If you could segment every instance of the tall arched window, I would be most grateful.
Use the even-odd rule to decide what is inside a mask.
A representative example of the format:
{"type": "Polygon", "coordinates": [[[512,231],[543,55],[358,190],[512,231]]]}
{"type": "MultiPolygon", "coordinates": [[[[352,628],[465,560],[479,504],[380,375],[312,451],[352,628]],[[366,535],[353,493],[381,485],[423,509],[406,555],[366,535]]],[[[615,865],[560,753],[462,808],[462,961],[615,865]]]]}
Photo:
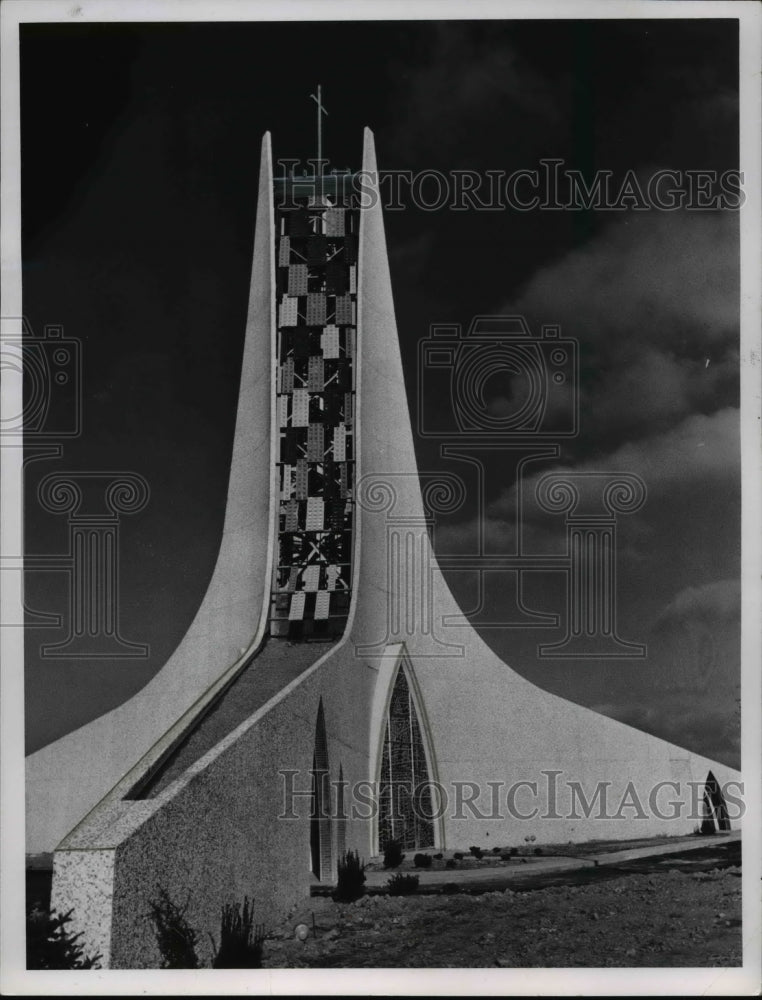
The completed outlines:
{"type": "Polygon", "coordinates": [[[395,680],[385,721],[385,731],[381,761],[379,792],[379,846],[382,851],[389,840],[397,840],[407,849],[434,847],[434,825],[432,819],[432,798],[429,773],[421,726],[404,667],[400,665],[395,680]]]}
{"type": "Polygon", "coordinates": [[[323,704],[322,697],[319,702],[316,725],[312,772],[312,804],[310,826],[311,871],[320,880],[330,879],[332,874],[331,825],[331,809],[329,775],[329,763],[323,704]]]}
{"type": "Polygon", "coordinates": [[[339,779],[336,791],[336,849],[337,859],[341,860],[346,850],[346,833],[347,817],[345,813],[344,779],[343,772],[343,768],[340,764],[339,773],[339,779]]]}
{"type": "Polygon", "coordinates": [[[702,833],[728,832],[731,828],[730,822],[724,797],[715,775],[710,771],[706,779],[703,796],[704,817],[701,828],[702,833]]]}

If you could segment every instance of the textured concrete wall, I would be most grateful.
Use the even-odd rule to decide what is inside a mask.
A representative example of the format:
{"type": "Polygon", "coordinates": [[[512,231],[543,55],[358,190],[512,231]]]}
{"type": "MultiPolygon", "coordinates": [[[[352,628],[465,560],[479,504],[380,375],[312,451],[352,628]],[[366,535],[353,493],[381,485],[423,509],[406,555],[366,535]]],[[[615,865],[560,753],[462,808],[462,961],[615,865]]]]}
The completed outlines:
{"type": "Polygon", "coordinates": [[[272,469],[273,356],[272,351],[274,296],[273,242],[271,236],[273,210],[271,149],[269,134],[263,139],[252,275],[238,409],[223,534],[216,566],[202,603],[186,635],[161,671],[128,702],[29,756],[26,762],[27,820],[27,852],[49,852],[192,705],[251,648],[256,647],[263,631],[270,577],[272,483],[268,471],[272,469]]]}
{"type": "Polygon", "coordinates": [[[92,958],[100,954],[99,965],[103,968],[109,968],[111,963],[112,911],[111,899],[114,881],[115,851],[106,849],[82,852],[58,853],[54,854],[54,873],[51,897],[51,908],[61,914],[73,910],[72,921],[84,930],[84,954],[92,958]]]}
{"type": "MultiPolygon", "coordinates": [[[[179,906],[186,906],[187,921],[201,932],[199,953],[207,962],[212,952],[207,930],[218,939],[221,906],[250,896],[255,902],[257,919],[270,925],[308,894],[311,881],[309,844],[310,780],[318,706],[322,696],[328,740],[329,777],[336,782],[340,767],[345,779],[353,784],[367,775],[366,733],[363,714],[351,711],[362,685],[353,669],[341,677],[341,659],[327,658],[249,719],[154,799],[107,802],[71,835],[57,852],[56,899],[76,898],[74,929],[84,931],[84,940],[103,948],[104,928],[110,927],[110,963],[113,968],[151,967],[160,963],[150,915],[150,904],[162,887],[179,906]],[[112,896],[91,879],[80,879],[93,857],[106,851],[114,854],[112,896]],[[284,818],[286,771],[296,771],[293,788],[306,794],[295,797],[292,818],[284,818]],[[329,679],[337,689],[335,697],[329,690],[329,679]]],[[[367,843],[366,823],[355,820],[347,823],[347,845],[367,843]]],[[[335,824],[332,851],[336,865],[335,824]]]]}
{"type": "MultiPolygon", "coordinates": [[[[93,850],[114,852],[112,896],[95,885],[91,898],[75,915],[88,943],[103,940],[103,928],[111,925],[110,958],[113,967],[149,967],[159,962],[147,907],[161,885],[180,906],[187,902],[187,919],[203,933],[200,945],[209,956],[207,930],[217,935],[221,905],[254,896],[256,917],[271,925],[310,890],[309,796],[297,800],[297,819],[282,820],[284,771],[296,771],[296,788],[308,790],[318,706],[322,697],[328,736],[329,777],[351,783],[376,779],[384,708],[395,671],[404,659],[420,697],[423,724],[431,738],[435,776],[447,790],[457,782],[538,781],[537,806],[545,808],[543,769],[563,771],[558,780],[581,780],[589,797],[597,780],[609,781],[614,809],[631,779],[642,796],[659,780],[704,780],[710,767],[720,782],[739,776],[731,770],[548,694],[526,681],[500,660],[471,628],[442,628],[442,616],[460,612],[437,568],[427,535],[396,331],[380,202],[362,214],[359,270],[358,473],[361,483],[354,575],[354,601],[344,639],[154,798],[131,802],[115,792],[67,838],[57,855],[56,898],[78,898],[79,867],[93,850]],[[389,531],[414,540],[415,580],[390,574],[389,531]],[[431,565],[433,583],[426,584],[425,566],[431,565]]],[[[627,818],[620,820],[478,820],[465,808],[463,821],[445,814],[438,828],[438,846],[460,847],[522,844],[526,835],[548,842],[691,832],[695,819],[678,823],[627,818]]],[[[377,849],[374,821],[355,816],[347,823],[346,844],[366,858],[377,849]]],[[[376,169],[372,136],[365,132],[364,170],[376,169]]],[[[557,812],[564,814],[565,799],[559,794],[557,812]]]]}

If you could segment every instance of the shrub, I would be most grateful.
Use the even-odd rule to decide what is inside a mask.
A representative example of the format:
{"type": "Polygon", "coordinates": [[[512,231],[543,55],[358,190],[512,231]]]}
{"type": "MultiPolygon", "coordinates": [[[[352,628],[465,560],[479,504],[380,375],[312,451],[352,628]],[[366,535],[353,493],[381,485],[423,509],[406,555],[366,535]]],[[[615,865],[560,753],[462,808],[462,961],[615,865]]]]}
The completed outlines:
{"type": "Polygon", "coordinates": [[[225,905],[222,910],[219,948],[212,942],[215,952],[212,964],[212,968],[261,968],[262,953],[265,936],[264,925],[255,925],[253,919],[253,903],[249,903],[248,897],[244,897],[243,908],[238,904],[225,905]]]}
{"type": "Polygon", "coordinates": [[[483,856],[483,851],[477,846],[471,846],[469,849],[471,854],[477,859],[481,859],[483,856]]]}
{"type": "Polygon", "coordinates": [[[441,890],[442,894],[457,894],[460,892],[460,888],[457,884],[453,883],[447,883],[442,886],[441,890]]]}
{"type": "Polygon", "coordinates": [[[59,915],[55,910],[49,911],[36,906],[27,914],[26,935],[26,959],[27,969],[48,970],[96,969],[101,967],[97,964],[102,955],[98,954],[94,956],[86,956],[83,952],[83,946],[78,943],[81,933],[73,934],[66,926],[72,919],[73,909],[59,915]]]}
{"type": "Polygon", "coordinates": [[[414,866],[420,868],[429,868],[432,864],[432,858],[428,854],[418,853],[414,857],[414,866]]]}
{"type": "Polygon", "coordinates": [[[389,895],[393,896],[410,895],[417,892],[420,878],[416,875],[397,873],[389,879],[387,883],[389,895]]]}
{"type": "Polygon", "coordinates": [[[514,857],[518,855],[519,851],[517,847],[512,847],[509,852],[510,856],[514,856],[514,857]]]}
{"type": "Polygon", "coordinates": [[[366,877],[364,873],[365,864],[360,859],[357,851],[346,851],[338,863],[338,876],[336,889],[332,895],[334,900],[338,902],[352,902],[364,895],[364,885],[366,877]]]}
{"type": "Polygon", "coordinates": [[[493,847],[492,852],[493,854],[497,855],[501,854],[502,850],[500,847],[493,847]]]}
{"type": "Polygon", "coordinates": [[[457,864],[456,859],[452,858],[447,860],[445,863],[445,867],[449,869],[454,868],[458,865],[457,864]]]}
{"type": "Polygon", "coordinates": [[[442,853],[438,853],[433,855],[434,860],[441,860],[443,859],[443,855],[442,853]]]}
{"type": "Polygon", "coordinates": [[[195,969],[201,967],[196,952],[198,935],[185,918],[189,899],[182,910],[173,902],[164,888],[159,888],[159,899],[150,901],[151,915],[154,923],[157,941],[162,958],[162,968],[195,969]]]}
{"type": "Polygon", "coordinates": [[[537,855],[541,855],[544,853],[543,852],[542,848],[538,847],[537,846],[534,850],[534,854],[537,855]]]}
{"type": "Polygon", "coordinates": [[[396,840],[389,840],[384,847],[384,857],[383,864],[385,869],[398,867],[404,859],[405,855],[402,851],[402,846],[400,842],[396,840]]]}
{"type": "Polygon", "coordinates": [[[454,859],[459,860],[463,860],[464,856],[465,855],[461,852],[454,852],[453,857],[454,859]]]}

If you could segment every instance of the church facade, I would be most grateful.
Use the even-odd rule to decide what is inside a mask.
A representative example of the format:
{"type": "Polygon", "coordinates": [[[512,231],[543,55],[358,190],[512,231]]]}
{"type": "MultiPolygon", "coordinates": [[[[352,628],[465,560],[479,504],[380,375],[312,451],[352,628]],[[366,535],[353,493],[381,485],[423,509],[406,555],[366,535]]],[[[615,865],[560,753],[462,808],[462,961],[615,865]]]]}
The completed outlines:
{"type": "Polygon", "coordinates": [[[253,896],[258,920],[272,920],[309,894],[312,883],[335,881],[338,858],[351,848],[367,860],[393,838],[409,849],[481,847],[694,833],[698,822],[723,830],[736,826],[729,789],[740,790],[740,775],[729,768],[543,691],[510,669],[466,622],[439,570],[429,535],[432,516],[447,497],[422,485],[416,461],[394,312],[373,137],[365,130],[362,167],[367,203],[344,203],[338,187],[303,196],[294,185],[285,200],[274,179],[269,134],[263,140],[247,329],[225,520],[218,561],[202,605],[179,647],[154,679],[127,703],[27,758],[28,853],[54,852],[53,907],[73,911],[87,948],[111,968],[156,967],[160,960],[147,913],[159,887],[188,906],[185,917],[195,927],[216,927],[222,905],[253,896]]]}

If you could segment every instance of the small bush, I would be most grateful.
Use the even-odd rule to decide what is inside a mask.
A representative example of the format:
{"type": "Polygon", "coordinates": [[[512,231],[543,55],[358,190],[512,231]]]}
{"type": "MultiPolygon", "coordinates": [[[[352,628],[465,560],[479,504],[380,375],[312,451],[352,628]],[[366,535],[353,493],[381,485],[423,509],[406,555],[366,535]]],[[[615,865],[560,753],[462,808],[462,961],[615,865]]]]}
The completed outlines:
{"type": "Polygon", "coordinates": [[[418,868],[429,868],[432,864],[432,858],[428,854],[418,853],[414,857],[414,866],[418,868]]]}
{"type": "Polygon", "coordinates": [[[406,855],[402,852],[402,846],[400,842],[395,840],[389,840],[384,848],[384,857],[383,864],[386,869],[399,867],[406,855]]]}
{"type": "Polygon", "coordinates": [[[493,847],[492,852],[492,853],[496,855],[500,855],[502,851],[503,850],[499,847],[493,847]]]}
{"type": "Polygon", "coordinates": [[[477,859],[481,859],[483,856],[483,851],[477,846],[471,846],[469,850],[470,850],[471,855],[477,859]]]}
{"type": "Polygon", "coordinates": [[[443,855],[442,853],[438,853],[433,855],[434,860],[441,860],[443,859],[443,855]]]}
{"type": "Polygon", "coordinates": [[[49,911],[36,906],[27,914],[26,935],[26,957],[27,969],[44,970],[68,970],[101,968],[97,963],[102,955],[88,956],[84,955],[82,946],[78,943],[81,933],[73,934],[66,926],[72,919],[72,909],[61,915],[54,910],[49,911]]]}
{"type": "Polygon", "coordinates": [[[162,959],[162,968],[173,969],[198,969],[200,965],[196,951],[198,935],[185,918],[189,900],[182,909],[173,902],[164,888],[159,888],[159,899],[150,901],[151,915],[154,923],[157,940],[162,959]]]}
{"type": "Polygon", "coordinates": [[[445,863],[445,867],[449,869],[457,867],[457,863],[455,859],[453,858],[447,860],[445,863]]]}
{"type": "Polygon", "coordinates": [[[212,942],[215,952],[212,964],[212,968],[237,968],[241,969],[261,968],[262,953],[265,936],[264,925],[255,925],[253,921],[253,904],[249,903],[248,897],[244,897],[243,908],[238,904],[225,905],[222,910],[220,940],[219,948],[212,942]]]}
{"type": "Polygon", "coordinates": [[[459,860],[463,860],[464,856],[465,855],[461,852],[454,852],[453,857],[454,859],[459,860]]]}
{"type": "Polygon", "coordinates": [[[517,847],[512,847],[509,852],[510,856],[514,857],[518,855],[519,851],[517,847]]]}
{"type": "Polygon", "coordinates": [[[397,873],[389,879],[387,883],[389,895],[394,896],[409,895],[417,893],[420,878],[416,875],[397,873]]]}
{"type": "Polygon", "coordinates": [[[460,892],[460,888],[457,884],[453,883],[447,883],[442,886],[441,890],[442,894],[457,894],[460,892]]]}
{"type": "Polygon", "coordinates": [[[357,851],[346,851],[339,860],[337,886],[331,897],[337,902],[352,902],[360,898],[364,893],[364,885],[366,878],[364,872],[365,864],[360,859],[357,851]]]}
{"type": "Polygon", "coordinates": [[[534,854],[537,855],[541,855],[544,853],[543,852],[542,848],[538,847],[537,846],[534,850],[534,854]]]}

